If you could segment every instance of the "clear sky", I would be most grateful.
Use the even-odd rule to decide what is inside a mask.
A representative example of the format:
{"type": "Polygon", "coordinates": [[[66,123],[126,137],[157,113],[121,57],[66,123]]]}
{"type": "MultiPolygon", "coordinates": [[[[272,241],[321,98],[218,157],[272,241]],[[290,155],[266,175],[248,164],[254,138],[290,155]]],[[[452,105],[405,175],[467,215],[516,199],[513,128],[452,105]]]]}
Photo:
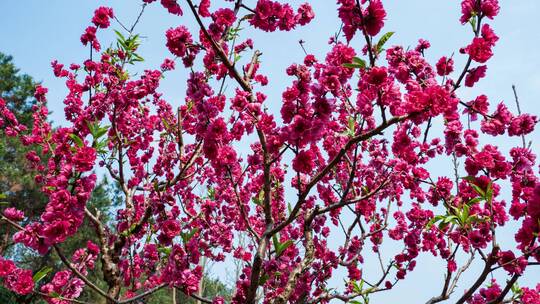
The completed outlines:
{"type": "MultiPolygon", "coordinates": [[[[118,18],[127,24],[132,23],[139,11],[139,0],[89,1],[83,0],[0,0],[0,51],[14,56],[15,64],[24,72],[43,82],[49,89],[49,104],[53,113],[51,118],[57,126],[63,124],[62,100],[67,92],[61,80],[55,79],[50,67],[50,62],[55,59],[67,65],[73,62],[80,62],[88,56],[88,49],[81,45],[79,37],[89,23],[94,9],[101,5],[113,7],[118,18]]],[[[512,83],[517,85],[523,110],[540,116],[540,26],[540,0],[500,0],[502,9],[500,15],[493,21],[489,21],[501,39],[495,49],[495,55],[488,63],[488,75],[473,90],[461,88],[458,94],[466,101],[481,93],[488,95],[492,104],[505,99],[514,110],[512,83]]],[[[460,70],[465,60],[457,51],[469,42],[471,35],[470,27],[459,24],[460,6],[458,0],[385,0],[388,17],[384,31],[397,32],[388,43],[414,47],[419,37],[431,41],[432,47],[426,54],[430,62],[455,53],[456,69],[460,70]]],[[[291,82],[283,71],[289,64],[303,60],[303,52],[297,42],[304,39],[307,51],[320,57],[328,51],[327,39],[337,31],[340,23],[337,19],[335,0],[318,0],[311,1],[317,18],[310,25],[288,33],[263,33],[259,31],[244,33],[244,37],[250,36],[254,39],[256,48],[262,51],[262,71],[269,75],[270,85],[262,90],[269,96],[268,102],[270,109],[279,112],[281,91],[291,82]]],[[[139,53],[146,59],[141,68],[157,68],[165,57],[170,56],[165,47],[164,33],[167,28],[182,24],[195,29],[193,17],[187,13],[181,17],[169,15],[157,3],[148,7],[136,31],[145,37],[139,53]]],[[[374,297],[372,303],[423,303],[430,297],[439,293],[442,287],[442,266],[431,257],[421,261],[416,272],[412,274],[392,292],[374,297]]],[[[164,79],[161,89],[166,99],[174,105],[180,104],[183,100],[185,89],[186,70],[178,69],[164,79]]],[[[113,40],[112,31],[99,31],[98,36],[105,47],[113,40]]],[[[527,277],[527,282],[540,282],[540,274],[534,274],[527,277]]],[[[363,46],[358,39],[351,43],[358,51],[363,46]]],[[[509,143],[496,141],[505,151],[509,143]]],[[[436,169],[444,173],[449,167],[440,166],[436,169]]],[[[537,140],[533,146],[536,151],[540,151],[540,146],[537,140]]],[[[304,1],[290,1],[294,7],[304,1]]],[[[535,132],[529,139],[538,138],[539,132],[535,132]]],[[[465,282],[473,280],[472,276],[466,277],[465,282]]],[[[113,23],[113,28],[119,29],[120,25],[113,23]]],[[[245,3],[252,5],[256,1],[252,0],[245,3]]]]}

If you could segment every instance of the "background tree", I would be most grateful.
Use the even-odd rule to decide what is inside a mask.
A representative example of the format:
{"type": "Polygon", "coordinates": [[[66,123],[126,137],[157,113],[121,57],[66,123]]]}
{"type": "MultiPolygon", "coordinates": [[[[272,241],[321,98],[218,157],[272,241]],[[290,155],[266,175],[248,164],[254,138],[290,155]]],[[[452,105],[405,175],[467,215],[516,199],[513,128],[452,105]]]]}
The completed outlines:
{"type": "MultiPolygon", "coordinates": [[[[25,155],[32,149],[21,144],[19,140],[6,136],[4,129],[0,129],[0,193],[3,197],[3,208],[12,207],[26,211],[29,220],[33,220],[42,213],[46,202],[45,197],[40,191],[40,187],[32,180],[36,172],[27,166],[25,155]]],[[[13,63],[11,57],[0,52],[0,98],[4,99],[8,108],[12,111],[19,121],[28,128],[32,128],[32,107],[37,103],[33,96],[36,83],[30,76],[20,73],[13,63]]],[[[14,245],[10,237],[13,231],[8,225],[2,224],[0,228],[2,239],[0,247],[0,253],[14,245]]]]}

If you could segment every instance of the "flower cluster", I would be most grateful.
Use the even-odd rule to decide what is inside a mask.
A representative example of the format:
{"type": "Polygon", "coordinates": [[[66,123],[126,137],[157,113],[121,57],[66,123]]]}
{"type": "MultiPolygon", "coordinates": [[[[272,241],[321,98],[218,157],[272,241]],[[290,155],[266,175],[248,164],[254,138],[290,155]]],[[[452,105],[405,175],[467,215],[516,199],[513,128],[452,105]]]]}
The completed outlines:
{"type": "Polygon", "coordinates": [[[94,16],[92,19],[92,21],[96,27],[102,28],[106,28],[110,26],[110,19],[114,17],[114,13],[112,9],[113,8],[105,7],[100,7],[94,11],[94,16]]]}
{"type": "MultiPolygon", "coordinates": [[[[359,6],[359,2],[354,0],[338,0],[339,8],[339,16],[344,25],[343,30],[348,42],[352,39],[358,30],[361,30],[365,35],[375,36],[380,32],[384,25],[384,21],[386,17],[386,12],[383,6],[382,1],[378,0],[369,1],[369,4],[363,8],[359,6]]],[[[363,4],[368,1],[362,1],[363,4]]]]}
{"type": "Polygon", "coordinates": [[[28,294],[32,292],[34,287],[34,282],[32,278],[32,271],[23,269],[17,267],[13,261],[5,259],[2,257],[0,257],[0,278],[4,279],[3,285],[7,288],[19,294],[24,295],[28,294]]]}
{"type": "Polygon", "coordinates": [[[255,27],[268,32],[272,32],[278,29],[282,31],[289,31],[293,29],[298,25],[307,25],[314,17],[314,13],[311,7],[308,3],[303,4],[298,8],[296,14],[290,4],[283,4],[279,2],[270,0],[258,0],[255,9],[255,15],[250,19],[250,23],[255,27]]]}
{"type": "Polygon", "coordinates": [[[193,46],[193,40],[191,34],[185,26],[180,26],[176,28],[171,28],[166,31],[166,38],[167,40],[166,45],[170,52],[174,55],[182,58],[184,63],[186,67],[191,65],[195,57],[198,52],[198,48],[193,46]]]}

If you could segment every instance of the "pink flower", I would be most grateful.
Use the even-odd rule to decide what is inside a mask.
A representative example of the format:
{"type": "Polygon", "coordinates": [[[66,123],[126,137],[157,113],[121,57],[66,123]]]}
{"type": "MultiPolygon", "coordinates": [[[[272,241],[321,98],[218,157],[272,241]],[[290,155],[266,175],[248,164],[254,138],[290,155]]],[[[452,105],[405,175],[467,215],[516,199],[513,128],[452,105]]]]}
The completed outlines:
{"type": "Polygon", "coordinates": [[[24,219],[24,212],[17,209],[13,207],[9,207],[4,210],[3,215],[7,218],[13,221],[20,221],[24,219]]]}
{"type": "Polygon", "coordinates": [[[160,67],[162,71],[167,71],[174,70],[175,66],[175,62],[172,60],[168,58],[166,58],[163,63],[162,63],[160,67]]]}
{"type": "Polygon", "coordinates": [[[156,244],[148,244],[144,246],[143,253],[144,259],[148,261],[149,262],[155,262],[159,259],[159,255],[158,253],[156,244]]]}
{"type": "Polygon", "coordinates": [[[174,220],[168,220],[162,223],[161,230],[164,235],[171,239],[180,234],[181,229],[180,224],[178,221],[174,220]]]}
{"type": "Polygon", "coordinates": [[[522,293],[521,299],[520,299],[523,304],[540,304],[540,284],[538,284],[535,289],[524,287],[521,289],[522,293]]]}
{"type": "Polygon", "coordinates": [[[488,285],[488,287],[480,289],[479,293],[473,296],[471,303],[476,304],[482,304],[487,303],[494,300],[499,296],[501,292],[501,288],[500,287],[496,282],[495,280],[492,280],[491,284],[488,285]]]}
{"type": "Polygon", "coordinates": [[[76,170],[80,172],[84,172],[92,170],[93,167],[96,159],[96,152],[94,148],[85,146],[79,148],[73,158],[73,160],[76,170]]]}
{"type": "Polygon", "coordinates": [[[379,0],[372,0],[366,9],[363,13],[363,25],[365,30],[368,35],[374,36],[378,34],[384,25],[384,21],[386,17],[386,12],[381,1],[379,0]]]}
{"type": "Polygon", "coordinates": [[[529,216],[536,220],[540,220],[540,183],[539,183],[535,186],[531,199],[528,200],[527,205],[527,212],[529,216]]]}
{"type": "Polygon", "coordinates": [[[484,24],[482,27],[481,31],[482,37],[483,38],[491,45],[494,46],[499,39],[499,38],[495,33],[491,27],[490,28],[489,24],[484,24]]]}
{"type": "Polygon", "coordinates": [[[471,108],[467,108],[463,110],[463,113],[471,115],[470,116],[473,121],[477,119],[478,114],[484,115],[487,114],[489,105],[488,99],[486,95],[481,95],[476,98],[476,99],[469,102],[466,104],[471,108]]]}
{"type": "Polygon", "coordinates": [[[304,25],[308,24],[312,20],[314,19],[315,15],[310,4],[306,3],[303,3],[305,4],[300,5],[297,11],[296,20],[297,18],[297,23],[303,26],[304,25]]]}
{"type": "Polygon", "coordinates": [[[192,37],[188,30],[185,26],[180,26],[173,29],[172,28],[167,30],[166,33],[167,42],[166,45],[170,52],[175,55],[179,57],[185,57],[186,53],[189,46],[188,45],[193,43],[192,37]]]}
{"type": "Polygon", "coordinates": [[[48,244],[54,244],[62,242],[67,238],[69,234],[70,224],[67,220],[60,220],[46,226],[43,230],[43,236],[48,244]]]}
{"type": "Polygon", "coordinates": [[[70,272],[66,270],[67,271],[61,271],[56,273],[51,282],[54,287],[58,289],[60,289],[68,284],[68,280],[69,281],[71,277],[71,273],[70,272]]]}
{"type": "Polygon", "coordinates": [[[476,82],[477,82],[486,75],[487,67],[486,65],[483,65],[476,68],[470,69],[467,74],[465,81],[465,86],[469,87],[473,87],[476,82]]]}
{"type": "Polygon", "coordinates": [[[96,33],[97,28],[92,26],[90,26],[86,28],[85,32],[80,38],[81,42],[86,46],[88,43],[97,51],[99,51],[101,47],[99,41],[97,40],[96,33]]]}
{"type": "Polygon", "coordinates": [[[0,257],[0,278],[3,277],[7,276],[13,272],[16,268],[16,267],[13,261],[5,259],[2,257],[0,257]]]}
{"type": "MultiPolygon", "coordinates": [[[[512,114],[503,103],[499,103],[495,112],[489,117],[485,117],[481,124],[481,129],[484,133],[489,134],[495,136],[504,134],[508,125],[515,119],[512,114]]],[[[516,126],[515,132],[519,132],[518,131],[516,126]]]]}
{"type": "Polygon", "coordinates": [[[449,260],[447,263],[447,267],[450,272],[455,272],[457,269],[457,265],[455,261],[456,260],[449,260]]]}
{"type": "Polygon", "coordinates": [[[236,19],[236,17],[234,13],[235,12],[230,9],[226,8],[221,8],[212,14],[212,18],[215,23],[216,24],[221,27],[227,27],[232,26],[236,19]]]}
{"type": "Polygon", "coordinates": [[[471,232],[468,235],[469,240],[473,248],[479,249],[482,248],[486,248],[487,245],[487,241],[485,237],[480,231],[481,230],[475,230],[471,232]]]}
{"type": "MultiPolygon", "coordinates": [[[[217,297],[216,297],[212,300],[212,304],[225,304],[225,301],[223,297],[219,296],[217,297]]],[[[529,304],[528,302],[527,304],[529,304]]]]}
{"type": "Polygon", "coordinates": [[[304,64],[307,66],[313,66],[317,61],[317,60],[314,55],[310,54],[308,54],[304,59],[304,64]]]}
{"type": "Polygon", "coordinates": [[[32,270],[15,269],[5,280],[5,286],[9,289],[19,294],[24,295],[31,293],[34,287],[34,283],[32,277],[32,270]]]}
{"type": "Polygon", "coordinates": [[[452,58],[442,57],[441,57],[437,63],[436,65],[437,73],[440,76],[444,76],[448,75],[454,71],[454,62],[452,58]]]}
{"type": "Polygon", "coordinates": [[[209,11],[211,3],[210,0],[201,0],[199,5],[198,8],[198,12],[201,16],[202,17],[210,17],[210,11],[209,11]]]}
{"type": "Polygon", "coordinates": [[[101,28],[106,28],[110,26],[110,18],[114,17],[113,9],[108,7],[99,7],[99,8],[95,10],[92,20],[96,27],[101,28]]]}
{"type": "Polygon", "coordinates": [[[468,22],[472,16],[472,14],[475,8],[476,4],[475,5],[476,0],[463,0],[461,4],[462,15],[460,19],[461,23],[464,24],[468,22]]]}
{"type": "Polygon", "coordinates": [[[297,156],[293,159],[292,166],[295,171],[308,174],[309,172],[310,174],[313,169],[314,165],[314,157],[315,157],[314,153],[310,150],[304,150],[299,152],[297,156]]]}
{"type": "Polygon", "coordinates": [[[48,89],[44,87],[43,87],[40,85],[36,85],[35,90],[34,96],[38,102],[45,102],[46,100],[45,94],[46,95],[48,91],[48,89]]]}
{"type": "Polygon", "coordinates": [[[431,46],[430,42],[424,39],[419,39],[418,44],[415,49],[418,52],[422,53],[426,50],[431,47],[431,46]]]}
{"type": "Polygon", "coordinates": [[[381,85],[387,80],[388,74],[386,67],[373,67],[369,72],[367,77],[367,81],[371,84],[375,86],[379,86],[381,85]]]}
{"type": "Polygon", "coordinates": [[[491,58],[493,54],[491,49],[492,45],[490,42],[483,38],[478,38],[473,39],[472,43],[466,47],[463,51],[468,54],[471,58],[473,60],[480,63],[484,63],[491,58]]]}
{"type": "Polygon", "coordinates": [[[537,117],[529,114],[522,114],[512,119],[512,120],[508,129],[508,134],[511,136],[519,136],[528,134],[533,131],[535,126],[538,121],[537,117]]]}
{"type": "Polygon", "coordinates": [[[168,12],[172,14],[181,16],[183,13],[182,9],[181,8],[177,2],[177,0],[161,0],[161,2],[162,6],[168,10],[168,12]]]}
{"type": "Polygon", "coordinates": [[[250,19],[250,23],[255,27],[268,32],[274,31],[278,29],[288,31],[292,29],[296,26],[296,18],[292,9],[289,4],[282,4],[278,2],[267,0],[258,0],[255,10],[255,15],[250,19]]]}
{"type": "Polygon", "coordinates": [[[503,266],[503,268],[511,274],[522,274],[528,264],[526,259],[523,257],[516,258],[513,252],[511,251],[501,251],[503,252],[499,252],[499,257],[498,261],[499,265],[503,266]]]}
{"type": "Polygon", "coordinates": [[[481,10],[484,15],[491,19],[492,19],[499,14],[500,7],[498,1],[499,0],[482,0],[481,3],[481,10]]]}
{"type": "Polygon", "coordinates": [[[94,243],[91,241],[87,241],[87,248],[89,253],[93,255],[98,255],[100,251],[99,247],[94,243]]]}
{"type": "Polygon", "coordinates": [[[468,23],[475,12],[477,14],[481,12],[485,16],[491,19],[498,15],[500,8],[498,0],[480,0],[478,3],[477,0],[463,0],[461,4],[462,11],[462,15],[460,19],[462,24],[468,23]],[[480,6],[477,6],[479,2],[480,6]]]}
{"type": "Polygon", "coordinates": [[[412,113],[417,115],[415,118],[415,122],[421,122],[427,119],[429,115],[433,117],[442,114],[455,108],[458,101],[452,97],[446,88],[438,85],[432,85],[422,90],[412,92],[405,97],[406,101],[403,106],[404,110],[408,113],[412,113]]]}

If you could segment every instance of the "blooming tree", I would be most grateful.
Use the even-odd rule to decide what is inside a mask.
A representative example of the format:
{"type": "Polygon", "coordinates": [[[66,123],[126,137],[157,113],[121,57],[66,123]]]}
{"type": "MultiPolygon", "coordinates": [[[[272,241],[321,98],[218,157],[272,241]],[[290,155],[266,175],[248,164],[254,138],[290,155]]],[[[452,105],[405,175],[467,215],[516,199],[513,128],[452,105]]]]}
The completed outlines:
{"type": "Polygon", "coordinates": [[[21,269],[10,259],[0,258],[0,277],[4,286],[19,294],[37,293],[50,303],[74,303],[85,287],[112,303],[137,303],[161,288],[177,289],[203,303],[327,303],[332,302],[367,303],[372,293],[389,292],[413,271],[422,253],[434,255],[445,263],[440,288],[427,303],[443,302],[453,296],[457,303],[540,303],[540,286],[518,287],[520,276],[540,262],[540,185],[535,157],[525,136],[533,131],[537,116],[510,112],[505,102],[491,106],[485,94],[468,101],[458,97],[461,86],[473,87],[487,75],[487,64],[498,38],[491,24],[499,12],[498,0],[462,0],[460,22],[471,29],[471,37],[455,55],[466,58],[466,66],[457,68],[451,55],[430,64],[424,57],[431,44],[422,39],[414,49],[388,45],[393,33],[383,31],[386,15],[382,0],[338,0],[338,15],[342,23],[340,33],[329,40],[329,51],[323,59],[307,53],[303,62],[291,64],[285,71],[291,83],[282,94],[280,113],[270,113],[264,87],[272,81],[258,71],[265,59],[254,40],[242,36],[242,26],[265,31],[291,31],[310,22],[316,15],[308,3],[295,7],[282,1],[260,0],[251,6],[241,0],[213,3],[209,1],[143,0],[141,13],[133,26],[125,27],[108,7],[99,7],[79,40],[90,49],[90,58],[81,64],[52,63],[55,76],[64,79],[69,92],[64,101],[68,125],[54,130],[47,121],[46,88],[37,86],[33,129],[26,130],[0,100],[0,124],[8,134],[52,157],[45,163],[35,150],[26,155],[29,165],[41,173],[35,178],[49,202],[39,221],[24,222],[24,210],[2,209],[2,222],[12,227],[14,241],[43,255],[52,249],[61,259],[66,269],[55,274],[21,269]],[[136,52],[140,42],[134,30],[145,9],[159,9],[160,4],[172,15],[193,15],[199,30],[191,31],[185,26],[172,27],[164,33],[172,59],[166,58],[160,67],[137,75],[128,70],[143,58],[136,52]],[[232,258],[242,266],[232,298],[203,298],[199,291],[203,258],[219,263],[232,258]],[[87,207],[88,198],[96,183],[98,167],[117,182],[122,191],[122,206],[117,210],[113,226],[103,224],[100,213],[87,207]],[[177,110],[159,94],[160,80],[172,69],[183,69],[188,76],[185,100],[177,110]],[[85,217],[93,223],[99,243],[91,243],[66,257],[59,246],[76,232],[85,217]],[[481,136],[521,136],[523,144],[511,149],[507,156],[494,145],[480,143],[481,136]],[[112,21],[122,26],[116,45],[103,49],[96,35],[110,27],[112,21]],[[434,176],[433,163],[442,156],[453,160],[454,167],[444,176],[434,176]],[[364,274],[365,257],[371,253],[380,257],[380,273],[374,276],[364,274]],[[85,276],[99,262],[106,288],[99,287],[85,276]],[[497,232],[511,221],[515,227],[515,242],[497,238],[497,232]],[[380,252],[386,242],[397,242],[389,261],[383,261],[380,252]],[[473,277],[473,284],[457,290],[461,276],[473,277]],[[329,281],[340,273],[346,273],[342,287],[329,281]],[[250,151],[244,158],[238,151],[239,145],[249,143],[250,151]],[[507,203],[499,193],[508,187],[512,198],[507,203]],[[507,280],[489,281],[493,273],[507,275],[507,280]],[[339,234],[344,242],[337,245],[328,238],[339,234]],[[234,93],[224,94],[224,83],[234,87],[234,93]],[[480,263],[480,272],[469,271],[472,263],[480,263]]]}

